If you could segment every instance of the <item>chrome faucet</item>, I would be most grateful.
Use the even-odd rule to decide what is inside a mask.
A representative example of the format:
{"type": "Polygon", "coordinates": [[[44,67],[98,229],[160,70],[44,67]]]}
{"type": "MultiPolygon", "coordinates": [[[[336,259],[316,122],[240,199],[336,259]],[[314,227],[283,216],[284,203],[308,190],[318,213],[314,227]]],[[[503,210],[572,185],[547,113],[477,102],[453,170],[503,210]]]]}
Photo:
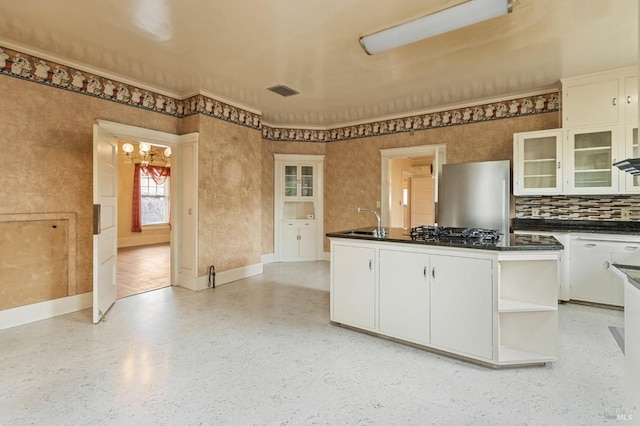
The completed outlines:
{"type": "Polygon", "coordinates": [[[377,229],[374,233],[374,237],[380,238],[384,238],[386,235],[386,230],[382,229],[381,224],[381,219],[379,215],[375,210],[367,208],[361,208],[359,207],[357,211],[360,212],[367,212],[367,211],[372,213],[376,216],[377,220],[377,229]]]}

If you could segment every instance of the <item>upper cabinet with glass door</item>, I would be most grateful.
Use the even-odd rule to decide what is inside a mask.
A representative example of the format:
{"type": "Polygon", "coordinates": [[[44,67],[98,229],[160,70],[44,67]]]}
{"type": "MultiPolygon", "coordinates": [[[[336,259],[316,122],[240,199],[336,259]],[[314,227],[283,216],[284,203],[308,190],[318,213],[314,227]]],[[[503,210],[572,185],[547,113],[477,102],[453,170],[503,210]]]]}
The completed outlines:
{"type": "Polygon", "coordinates": [[[618,126],[599,126],[586,129],[572,129],[568,131],[568,140],[566,160],[567,164],[565,192],[576,194],[582,193],[589,194],[606,194],[619,192],[618,183],[619,172],[611,165],[618,159],[618,126]]]}
{"type": "Polygon", "coordinates": [[[637,128],[638,113],[637,76],[637,66],[582,76],[562,79],[563,102],[562,111],[565,149],[564,154],[565,162],[563,192],[569,194],[602,194],[640,192],[640,186],[612,165],[616,162],[634,155],[633,128],[637,128]]]}
{"type": "Polygon", "coordinates": [[[284,164],[284,189],[284,198],[288,200],[296,200],[313,199],[315,196],[315,180],[314,165],[294,164],[284,164]]]}
{"type": "Polygon", "coordinates": [[[562,129],[547,130],[514,134],[514,196],[527,195],[558,194],[562,193],[562,129]]]}

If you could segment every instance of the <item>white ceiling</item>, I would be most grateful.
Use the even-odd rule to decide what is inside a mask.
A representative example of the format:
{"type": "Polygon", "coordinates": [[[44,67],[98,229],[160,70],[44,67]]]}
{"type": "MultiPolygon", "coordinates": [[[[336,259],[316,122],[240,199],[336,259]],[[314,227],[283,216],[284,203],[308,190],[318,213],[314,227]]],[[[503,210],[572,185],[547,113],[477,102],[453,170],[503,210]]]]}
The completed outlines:
{"type": "Polygon", "coordinates": [[[358,43],[360,37],[464,1],[460,0],[266,0],[233,1],[223,0],[55,0],[0,1],[0,43],[11,48],[21,47],[60,59],[64,63],[81,65],[178,98],[200,93],[262,113],[264,124],[322,128],[423,111],[556,87],[560,78],[633,65],[638,63],[638,0],[516,0],[511,14],[372,56],[366,55],[358,43]],[[274,84],[285,84],[301,93],[285,99],[265,89],[274,84]]]}

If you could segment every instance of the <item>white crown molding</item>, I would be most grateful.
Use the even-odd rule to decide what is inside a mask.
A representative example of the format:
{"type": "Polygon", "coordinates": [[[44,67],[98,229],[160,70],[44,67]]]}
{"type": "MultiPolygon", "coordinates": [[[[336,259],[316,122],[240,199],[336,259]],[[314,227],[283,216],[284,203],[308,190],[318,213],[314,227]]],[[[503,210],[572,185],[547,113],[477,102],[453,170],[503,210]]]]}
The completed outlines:
{"type": "Polygon", "coordinates": [[[121,75],[93,67],[87,64],[67,59],[63,57],[52,55],[36,49],[28,47],[24,45],[15,43],[6,39],[0,38],[0,45],[16,51],[34,56],[88,73],[94,74],[100,77],[113,80],[158,94],[173,98],[173,99],[182,100],[178,94],[153,86],[137,81],[133,80],[121,75]]]}

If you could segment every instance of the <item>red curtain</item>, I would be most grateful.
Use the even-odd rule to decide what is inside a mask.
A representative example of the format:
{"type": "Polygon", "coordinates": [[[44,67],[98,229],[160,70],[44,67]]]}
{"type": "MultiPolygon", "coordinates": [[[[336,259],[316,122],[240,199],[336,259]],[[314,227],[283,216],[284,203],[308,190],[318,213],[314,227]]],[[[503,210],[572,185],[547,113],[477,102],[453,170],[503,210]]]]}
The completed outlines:
{"type": "Polygon", "coordinates": [[[154,166],[148,165],[150,166],[142,167],[143,172],[148,175],[153,179],[155,183],[159,185],[163,184],[170,175],[170,167],[154,166]]]}
{"type": "Polygon", "coordinates": [[[149,165],[144,167],[139,164],[135,164],[134,172],[133,187],[132,212],[132,232],[142,232],[142,226],[141,197],[140,178],[141,172],[151,177],[157,185],[163,184],[170,175],[170,167],[153,166],[149,165]]]}
{"type": "Polygon", "coordinates": [[[141,200],[140,177],[141,168],[140,164],[135,164],[133,182],[132,214],[132,232],[142,232],[141,224],[142,220],[141,215],[141,200]]]}

